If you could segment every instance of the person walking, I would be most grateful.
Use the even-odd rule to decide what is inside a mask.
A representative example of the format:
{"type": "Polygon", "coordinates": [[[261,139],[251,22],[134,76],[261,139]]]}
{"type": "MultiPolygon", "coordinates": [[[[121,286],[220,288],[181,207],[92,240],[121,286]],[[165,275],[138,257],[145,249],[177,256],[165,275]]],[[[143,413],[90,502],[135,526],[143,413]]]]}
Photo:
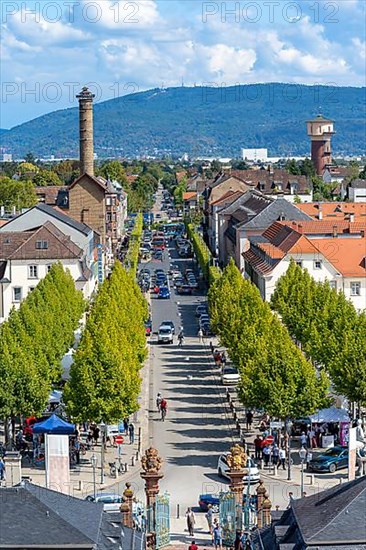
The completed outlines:
{"type": "Polygon", "coordinates": [[[268,467],[269,465],[271,451],[269,446],[267,445],[265,445],[262,451],[263,459],[264,459],[265,467],[268,467]]]}
{"type": "Polygon", "coordinates": [[[307,448],[307,438],[308,440],[307,436],[304,431],[301,433],[300,440],[301,447],[307,448]]]}
{"type": "Polygon", "coordinates": [[[250,410],[246,412],[246,428],[251,431],[252,429],[253,416],[253,412],[250,410]]]}
{"type": "Polygon", "coordinates": [[[287,469],[286,468],[285,464],[286,458],[286,452],[284,448],[280,448],[282,449],[279,449],[279,457],[280,463],[282,466],[283,470],[287,469]]]}
{"type": "Polygon", "coordinates": [[[201,328],[200,328],[198,332],[199,341],[202,345],[203,341],[203,332],[201,328]]]}
{"type": "Polygon", "coordinates": [[[198,547],[196,543],[195,544],[195,540],[192,540],[192,543],[189,545],[188,550],[198,550],[198,547]]]}
{"type": "Polygon", "coordinates": [[[124,418],[123,420],[124,432],[126,435],[128,434],[129,420],[128,418],[124,418]]]}
{"type": "Polygon", "coordinates": [[[236,535],[234,543],[234,550],[243,550],[242,536],[242,532],[240,530],[236,530],[236,535]]]}
{"type": "Polygon", "coordinates": [[[195,517],[193,512],[191,508],[188,508],[186,512],[186,514],[187,528],[190,536],[194,536],[195,517]]]}
{"type": "Polygon", "coordinates": [[[263,438],[258,434],[255,439],[254,441],[255,451],[255,459],[260,460],[261,456],[262,446],[263,438]]]}
{"type": "Polygon", "coordinates": [[[94,425],[93,430],[93,438],[96,446],[98,443],[98,442],[100,431],[99,427],[96,425],[94,425]]]}
{"type": "Polygon", "coordinates": [[[160,404],[161,417],[162,421],[165,421],[165,419],[167,412],[167,402],[163,397],[160,404]]]}
{"type": "Polygon", "coordinates": [[[311,461],[313,457],[312,453],[311,451],[307,451],[306,458],[306,466],[307,470],[309,470],[309,466],[311,461]]]}
{"type": "Polygon", "coordinates": [[[205,515],[207,522],[210,535],[212,535],[213,529],[213,514],[212,505],[210,504],[208,504],[208,509],[206,514],[205,515]]]}
{"type": "Polygon", "coordinates": [[[6,477],[5,472],[5,465],[4,461],[2,457],[0,457],[0,481],[5,481],[6,477]]]}
{"type": "Polygon", "coordinates": [[[74,453],[75,451],[76,464],[80,465],[80,442],[79,438],[76,438],[74,444],[74,453]]]}
{"type": "Polygon", "coordinates": [[[129,443],[132,444],[134,443],[134,433],[135,429],[133,424],[132,421],[129,425],[128,429],[129,437],[129,443]]]}
{"type": "Polygon", "coordinates": [[[276,443],[273,445],[272,452],[272,464],[276,466],[278,466],[279,460],[279,448],[277,444],[276,443]]]}
{"type": "Polygon", "coordinates": [[[214,529],[214,542],[215,550],[222,549],[222,529],[218,522],[214,529]]]}

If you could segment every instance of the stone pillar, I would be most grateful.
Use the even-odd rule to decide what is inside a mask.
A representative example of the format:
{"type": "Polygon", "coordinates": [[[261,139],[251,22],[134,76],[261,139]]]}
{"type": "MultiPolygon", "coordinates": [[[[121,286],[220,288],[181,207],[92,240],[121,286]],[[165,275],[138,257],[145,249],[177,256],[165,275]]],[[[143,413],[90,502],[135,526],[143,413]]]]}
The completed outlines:
{"type": "Polygon", "coordinates": [[[21,481],[21,455],[16,451],[7,451],[4,457],[5,470],[6,480],[6,487],[12,487],[19,484],[21,481]]]}
{"type": "Polygon", "coordinates": [[[87,87],[83,87],[80,93],[76,96],[79,101],[79,123],[80,145],[80,175],[86,173],[94,177],[94,158],[93,135],[93,100],[95,96],[87,87]]]}
{"type": "Polygon", "coordinates": [[[260,530],[263,526],[263,504],[265,497],[266,491],[263,480],[260,480],[256,490],[257,496],[257,526],[260,530]]]}
{"type": "Polygon", "coordinates": [[[264,496],[264,499],[262,504],[263,514],[263,526],[267,526],[271,524],[271,510],[272,504],[269,498],[269,494],[266,492],[264,496]]]}
{"type": "MultiPolygon", "coordinates": [[[[247,456],[243,448],[238,444],[237,444],[230,448],[230,453],[227,457],[229,468],[228,474],[230,478],[230,489],[234,495],[235,499],[236,509],[238,511],[242,511],[243,495],[243,491],[244,487],[243,478],[247,472],[246,468],[247,462],[247,456]]],[[[242,513],[236,515],[236,529],[242,529],[242,513]]]]}
{"type": "Polygon", "coordinates": [[[123,503],[121,506],[122,519],[123,525],[130,528],[134,528],[133,515],[133,500],[134,494],[130,483],[126,483],[126,488],[123,494],[123,503]]]}
{"type": "Polygon", "coordinates": [[[140,474],[141,478],[145,480],[145,489],[148,512],[148,517],[147,548],[155,548],[156,518],[156,497],[159,492],[159,481],[163,478],[163,474],[160,471],[162,464],[162,460],[158,454],[158,451],[152,447],[151,447],[146,450],[144,455],[141,460],[143,470],[140,474]]]}

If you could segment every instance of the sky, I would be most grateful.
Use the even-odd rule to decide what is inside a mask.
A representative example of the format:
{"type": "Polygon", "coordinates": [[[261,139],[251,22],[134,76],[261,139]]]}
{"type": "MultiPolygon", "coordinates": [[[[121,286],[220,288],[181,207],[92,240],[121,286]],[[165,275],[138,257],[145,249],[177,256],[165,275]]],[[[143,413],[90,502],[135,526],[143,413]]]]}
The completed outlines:
{"type": "Polygon", "coordinates": [[[349,86],[365,86],[365,0],[299,0],[295,1],[267,0],[227,2],[188,0],[64,0],[18,1],[2,0],[0,4],[1,14],[1,95],[0,128],[9,128],[51,111],[77,106],[76,94],[86,83],[96,95],[96,101],[102,101],[130,93],[163,86],[228,85],[264,82],[279,82],[349,86]]]}

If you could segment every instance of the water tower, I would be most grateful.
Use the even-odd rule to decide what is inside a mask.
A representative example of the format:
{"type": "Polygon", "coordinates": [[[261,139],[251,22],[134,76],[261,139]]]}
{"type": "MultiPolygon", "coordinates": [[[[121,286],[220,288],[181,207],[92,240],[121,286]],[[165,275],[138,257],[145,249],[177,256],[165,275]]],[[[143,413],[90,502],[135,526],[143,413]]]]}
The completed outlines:
{"type": "Polygon", "coordinates": [[[333,121],[325,118],[320,114],[314,119],[307,121],[307,133],[311,140],[311,158],[318,176],[322,176],[326,167],[332,164],[331,147],[331,137],[335,132],[333,126],[333,121]]]}

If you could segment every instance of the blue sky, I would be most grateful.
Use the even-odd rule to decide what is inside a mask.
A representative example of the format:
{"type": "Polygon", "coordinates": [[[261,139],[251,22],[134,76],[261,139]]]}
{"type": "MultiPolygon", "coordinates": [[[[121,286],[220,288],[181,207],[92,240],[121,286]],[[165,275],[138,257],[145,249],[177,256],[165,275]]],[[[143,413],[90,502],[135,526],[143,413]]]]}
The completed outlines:
{"type": "Polygon", "coordinates": [[[264,82],[292,82],[312,85],[316,83],[356,86],[365,86],[365,0],[299,0],[295,2],[278,0],[260,0],[237,2],[154,0],[131,1],[119,0],[67,0],[19,1],[1,0],[2,56],[1,69],[2,87],[0,127],[8,128],[53,110],[76,106],[75,93],[87,82],[101,101],[135,91],[162,86],[198,85],[210,83],[224,85],[264,82]]]}

